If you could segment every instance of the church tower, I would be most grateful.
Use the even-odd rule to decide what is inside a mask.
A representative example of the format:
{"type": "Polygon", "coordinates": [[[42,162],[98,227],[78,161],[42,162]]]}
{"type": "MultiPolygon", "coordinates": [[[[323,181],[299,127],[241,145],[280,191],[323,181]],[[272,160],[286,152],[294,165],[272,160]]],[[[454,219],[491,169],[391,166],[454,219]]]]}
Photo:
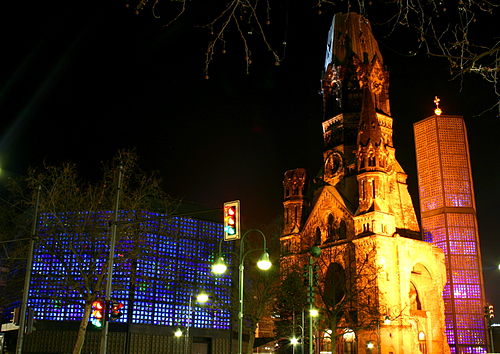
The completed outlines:
{"type": "Polygon", "coordinates": [[[309,251],[313,245],[321,248],[321,254],[316,260],[319,284],[314,303],[321,312],[315,327],[315,342],[321,351],[349,352],[355,348],[357,353],[449,353],[444,327],[444,306],[441,295],[446,281],[443,252],[438,248],[420,240],[420,231],[406,183],[407,176],[397,160],[392,138],[392,121],[389,98],[389,75],[368,21],[357,13],[336,14],[329,32],[322,85],[324,115],[323,119],[324,161],[320,179],[308,184],[304,168],[285,172],[284,227],[281,239],[281,271],[283,280],[300,272],[303,266],[309,262],[309,251]]]}

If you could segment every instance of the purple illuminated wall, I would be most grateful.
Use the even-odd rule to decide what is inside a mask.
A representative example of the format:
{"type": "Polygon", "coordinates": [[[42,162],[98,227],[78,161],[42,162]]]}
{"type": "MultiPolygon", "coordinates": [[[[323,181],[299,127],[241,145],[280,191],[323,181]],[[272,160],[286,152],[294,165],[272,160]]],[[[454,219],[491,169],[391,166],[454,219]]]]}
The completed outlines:
{"type": "Polygon", "coordinates": [[[448,281],[443,293],[445,308],[447,338],[452,353],[487,353],[487,335],[483,309],[485,304],[480,251],[468,145],[465,125],[462,116],[432,116],[414,124],[421,217],[425,241],[433,243],[444,250],[448,281]]]}
{"type": "MultiPolygon", "coordinates": [[[[124,314],[117,322],[171,326],[187,326],[199,328],[230,329],[230,303],[231,275],[214,278],[210,270],[222,236],[222,224],[188,218],[174,217],[158,221],[159,213],[121,211],[118,221],[130,221],[139,218],[157,218],[147,221],[118,227],[119,240],[117,244],[113,281],[112,299],[125,303],[124,314]],[[193,299],[202,289],[210,295],[210,303],[206,306],[197,305],[193,299]]],[[[83,268],[86,275],[98,274],[88,269],[99,269],[107,259],[111,212],[76,212],[74,213],[42,214],[38,224],[39,239],[35,249],[32,280],[30,285],[29,304],[35,311],[36,319],[47,320],[68,320],[79,321],[83,314],[83,300],[73,287],[79,285],[68,283],[67,278],[79,280],[79,273],[83,268]]],[[[223,251],[230,251],[231,243],[223,242],[223,251]]]]}

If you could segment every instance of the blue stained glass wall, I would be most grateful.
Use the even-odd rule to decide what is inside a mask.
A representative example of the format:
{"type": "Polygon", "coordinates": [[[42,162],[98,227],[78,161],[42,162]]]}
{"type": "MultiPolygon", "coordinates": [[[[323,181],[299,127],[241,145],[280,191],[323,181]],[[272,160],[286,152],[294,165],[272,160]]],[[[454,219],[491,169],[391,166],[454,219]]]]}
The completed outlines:
{"type": "MultiPolygon", "coordinates": [[[[120,211],[119,222],[135,221],[119,224],[113,279],[112,299],[124,303],[123,316],[115,321],[120,322],[172,326],[189,326],[197,328],[230,329],[230,302],[231,276],[213,277],[210,267],[218,250],[219,242],[223,236],[222,225],[212,222],[180,217],[166,218],[166,215],[148,212],[120,211]],[[205,305],[196,304],[196,295],[202,290],[209,294],[211,300],[205,305]]],[[[109,248],[111,211],[41,214],[38,224],[39,241],[36,243],[28,303],[35,311],[35,318],[43,320],[80,321],[83,315],[83,299],[81,293],[105,289],[105,285],[91,289],[98,282],[102,268],[106,265],[109,248]],[[83,281],[84,277],[91,281],[83,281]]],[[[232,247],[231,242],[222,242],[222,250],[226,256],[232,247]]],[[[229,264],[232,258],[226,257],[229,264]]]]}

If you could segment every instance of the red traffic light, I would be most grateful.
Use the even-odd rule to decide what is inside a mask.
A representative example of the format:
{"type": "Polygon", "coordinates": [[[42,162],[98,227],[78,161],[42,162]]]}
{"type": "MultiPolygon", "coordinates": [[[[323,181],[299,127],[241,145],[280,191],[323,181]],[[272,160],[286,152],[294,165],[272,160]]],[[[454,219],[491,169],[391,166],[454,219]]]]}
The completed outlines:
{"type": "Polygon", "coordinates": [[[111,312],[111,317],[112,319],[116,319],[122,316],[122,314],[123,314],[121,310],[124,306],[123,303],[118,302],[114,302],[112,303],[111,312]]]}
{"type": "Polygon", "coordinates": [[[224,215],[224,239],[229,240],[240,239],[240,218],[239,207],[240,203],[238,199],[237,201],[228,202],[224,203],[223,211],[224,215]]]}
{"type": "Polygon", "coordinates": [[[100,300],[97,300],[92,303],[92,308],[91,321],[94,326],[98,327],[102,327],[103,323],[105,319],[106,305],[104,301],[100,300]]]}

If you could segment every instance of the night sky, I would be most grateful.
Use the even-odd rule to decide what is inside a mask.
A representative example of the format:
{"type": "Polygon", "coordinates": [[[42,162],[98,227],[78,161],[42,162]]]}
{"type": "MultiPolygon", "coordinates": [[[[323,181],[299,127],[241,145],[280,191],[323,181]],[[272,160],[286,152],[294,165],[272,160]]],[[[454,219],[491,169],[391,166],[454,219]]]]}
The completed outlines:
{"type": "MultiPolygon", "coordinates": [[[[240,42],[228,40],[225,56],[218,51],[206,81],[203,73],[207,32],[192,25],[204,22],[200,13],[190,13],[170,27],[161,26],[167,19],[154,20],[149,12],[136,16],[118,0],[113,2],[11,2],[0,12],[0,24],[2,44],[0,74],[0,164],[5,171],[21,174],[30,166],[40,165],[44,159],[52,164],[69,160],[78,163],[83,174],[90,177],[98,175],[100,162],[110,160],[119,148],[136,148],[144,170],[159,170],[166,191],[175,197],[198,203],[204,208],[219,208],[224,201],[241,199],[244,227],[263,227],[275,221],[282,213],[282,177],[286,170],[304,166],[311,177],[316,174],[322,163],[321,98],[319,92],[327,34],[333,12],[319,14],[307,4],[289,4],[288,17],[276,9],[270,31],[270,38],[286,59],[275,67],[273,57],[261,47],[254,48],[249,76],[245,71],[244,56],[240,42]],[[286,39],[286,52],[282,44],[286,39]]],[[[409,176],[408,181],[414,204],[418,208],[416,172],[412,123],[433,114],[433,96],[439,95],[444,114],[464,115],[468,130],[486,287],[488,300],[500,307],[500,274],[495,265],[500,263],[500,252],[494,220],[499,216],[499,150],[497,142],[500,122],[494,110],[480,116],[475,116],[496,102],[492,89],[481,80],[466,80],[460,92],[460,81],[451,82],[446,62],[421,55],[407,56],[413,48],[405,33],[397,33],[388,39],[374,26],[379,45],[390,73],[390,88],[396,156],[409,176]]]]}

